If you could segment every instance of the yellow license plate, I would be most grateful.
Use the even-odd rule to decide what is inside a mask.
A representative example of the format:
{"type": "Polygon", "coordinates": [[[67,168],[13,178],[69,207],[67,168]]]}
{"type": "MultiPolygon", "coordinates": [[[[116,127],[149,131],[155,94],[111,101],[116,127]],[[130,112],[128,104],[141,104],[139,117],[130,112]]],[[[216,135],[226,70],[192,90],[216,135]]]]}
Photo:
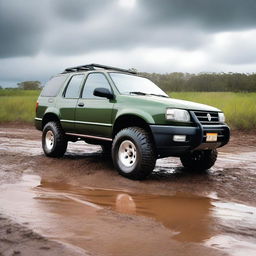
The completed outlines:
{"type": "Polygon", "coordinates": [[[217,138],[218,134],[216,133],[206,133],[206,141],[208,142],[212,142],[217,141],[217,138]]]}

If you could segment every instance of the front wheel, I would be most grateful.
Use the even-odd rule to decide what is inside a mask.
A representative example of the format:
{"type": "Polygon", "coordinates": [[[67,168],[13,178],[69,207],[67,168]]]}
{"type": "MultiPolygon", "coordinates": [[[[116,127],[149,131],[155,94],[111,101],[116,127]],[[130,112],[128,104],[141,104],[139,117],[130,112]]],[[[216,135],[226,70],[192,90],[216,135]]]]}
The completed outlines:
{"type": "Polygon", "coordinates": [[[64,155],[66,151],[67,147],[67,140],[64,132],[62,128],[58,122],[51,121],[46,124],[43,129],[42,138],[42,145],[45,155],[51,157],[60,157],[64,155]]]}
{"type": "Polygon", "coordinates": [[[180,159],[182,163],[185,168],[197,171],[203,171],[211,168],[214,164],[217,159],[217,156],[218,154],[216,149],[212,150],[206,150],[189,152],[184,155],[180,157],[180,159]]]}
{"type": "Polygon", "coordinates": [[[120,175],[131,179],[140,180],[144,179],[151,173],[155,166],[156,157],[153,144],[149,134],[143,129],[138,127],[130,127],[122,130],[116,135],[113,142],[112,151],[112,157],[114,165],[118,171],[120,175]]]}

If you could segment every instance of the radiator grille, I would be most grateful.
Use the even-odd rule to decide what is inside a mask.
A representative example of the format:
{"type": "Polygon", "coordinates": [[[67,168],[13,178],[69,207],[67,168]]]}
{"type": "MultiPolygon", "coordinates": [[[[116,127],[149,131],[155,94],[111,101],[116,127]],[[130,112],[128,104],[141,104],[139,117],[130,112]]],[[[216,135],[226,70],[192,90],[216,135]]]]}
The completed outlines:
{"type": "Polygon", "coordinates": [[[218,112],[214,112],[198,111],[194,111],[194,113],[201,124],[206,125],[219,124],[219,121],[218,112]]]}

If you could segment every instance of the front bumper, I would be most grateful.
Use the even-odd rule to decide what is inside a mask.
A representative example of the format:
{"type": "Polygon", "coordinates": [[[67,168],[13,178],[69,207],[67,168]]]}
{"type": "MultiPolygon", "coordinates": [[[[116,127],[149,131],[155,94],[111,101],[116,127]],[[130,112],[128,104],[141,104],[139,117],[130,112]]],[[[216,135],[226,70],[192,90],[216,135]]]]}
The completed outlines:
{"type": "Polygon", "coordinates": [[[230,136],[230,130],[228,126],[224,124],[218,125],[203,125],[199,124],[195,127],[179,126],[154,125],[150,125],[158,155],[159,158],[163,157],[172,156],[180,156],[185,153],[189,151],[196,150],[204,150],[215,149],[223,146],[228,143],[230,136]],[[206,133],[218,133],[218,137],[216,142],[206,142],[206,133]],[[186,142],[176,142],[172,139],[174,135],[186,135],[186,142]]]}

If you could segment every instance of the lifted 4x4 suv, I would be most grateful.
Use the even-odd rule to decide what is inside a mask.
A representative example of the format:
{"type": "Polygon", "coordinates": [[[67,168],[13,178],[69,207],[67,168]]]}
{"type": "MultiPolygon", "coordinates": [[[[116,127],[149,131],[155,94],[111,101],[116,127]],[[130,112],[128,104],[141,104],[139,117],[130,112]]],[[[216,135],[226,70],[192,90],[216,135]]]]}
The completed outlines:
{"type": "Polygon", "coordinates": [[[230,130],[226,124],[224,115],[219,109],[209,106],[171,98],[151,81],[145,78],[137,76],[135,72],[96,64],[68,68],[62,73],[50,79],[44,88],[37,102],[35,124],[37,129],[42,130],[42,145],[45,155],[52,157],[62,157],[66,151],[68,141],[83,140],[88,143],[101,145],[105,151],[111,153],[114,165],[120,174],[131,179],[142,179],[149,175],[154,168],[156,159],[171,156],[180,157],[182,164],[187,168],[193,170],[205,170],[213,166],[217,158],[217,148],[222,146],[229,142],[230,130]]]}

